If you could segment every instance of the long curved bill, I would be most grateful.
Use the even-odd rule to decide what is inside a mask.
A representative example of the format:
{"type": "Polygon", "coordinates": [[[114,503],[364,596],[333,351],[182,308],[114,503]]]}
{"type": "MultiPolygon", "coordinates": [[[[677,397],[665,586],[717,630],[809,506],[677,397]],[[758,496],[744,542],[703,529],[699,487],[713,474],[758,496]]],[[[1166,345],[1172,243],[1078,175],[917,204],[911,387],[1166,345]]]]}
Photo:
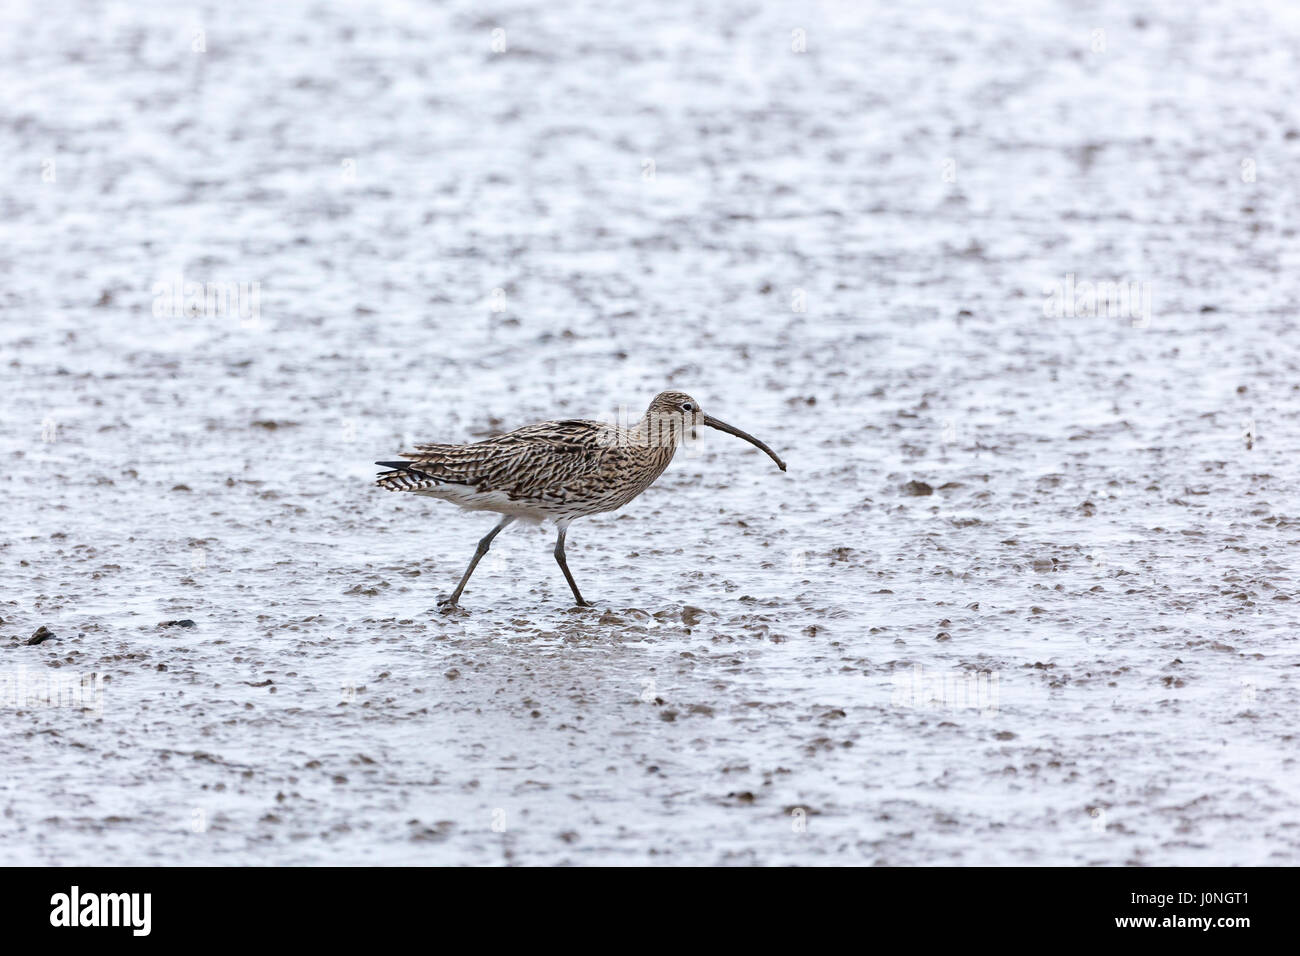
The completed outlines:
{"type": "Polygon", "coordinates": [[[703,417],[704,424],[716,429],[726,432],[747,441],[767,454],[778,466],[782,472],[786,471],[786,464],[767,445],[751,435],[737,428],[719,420],[705,413],[703,417]]]}

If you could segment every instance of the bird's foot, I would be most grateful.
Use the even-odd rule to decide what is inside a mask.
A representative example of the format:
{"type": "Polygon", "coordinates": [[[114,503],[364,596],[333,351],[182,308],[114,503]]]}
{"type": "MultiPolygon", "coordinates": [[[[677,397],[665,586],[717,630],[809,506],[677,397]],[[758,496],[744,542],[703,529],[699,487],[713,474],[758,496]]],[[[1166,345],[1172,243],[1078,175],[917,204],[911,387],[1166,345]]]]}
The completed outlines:
{"type": "Polygon", "coordinates": [[[458,603],[458,599],[446,597],[438,600],[439,611],[444,614],[450,614],[461,610],[458,603]]]}
{"type": "Polygon", "coordinates": [[[578,599],[575,604],[575,607],[581,607],[586,608],[595,607],[596,605],[592,602],[587,601],[582,599],[578,599]]]}

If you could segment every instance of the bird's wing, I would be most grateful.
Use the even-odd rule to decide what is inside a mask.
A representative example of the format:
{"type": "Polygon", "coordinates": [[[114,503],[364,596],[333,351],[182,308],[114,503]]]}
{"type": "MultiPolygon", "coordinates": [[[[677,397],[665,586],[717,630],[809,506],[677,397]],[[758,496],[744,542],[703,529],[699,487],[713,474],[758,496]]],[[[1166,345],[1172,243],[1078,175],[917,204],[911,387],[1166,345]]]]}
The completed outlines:
{"type": "Polygon", "coordinates": [[[401,452],[401,456],[409,460],[408,470],[444,482],[466,485],[482,491],[495,490],[506,492],[511,498],[550,498],[562,494],[574,483],[600,470],[605,457],[614,447],[612,427],[598,422],[568,420],[537,423],[479,442],[461,445],[447,444],[420,444],[411,452],[401,452]]]}

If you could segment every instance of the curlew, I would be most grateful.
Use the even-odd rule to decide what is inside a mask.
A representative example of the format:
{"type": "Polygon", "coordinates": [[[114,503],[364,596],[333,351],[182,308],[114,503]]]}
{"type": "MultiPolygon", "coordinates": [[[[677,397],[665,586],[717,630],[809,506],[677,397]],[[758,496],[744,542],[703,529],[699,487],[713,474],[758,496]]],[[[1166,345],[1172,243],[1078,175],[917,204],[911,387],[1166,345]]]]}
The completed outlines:
{"type": "Polygon", "coordinates": [[[579,607],[587,605],[566,562],[565,539],[569,524],[577,518],[618,509],[642,493],[666,468],[680,443],[695,436],[700,423],[744,439],[769,455],[784,472],[787,466],[767,445],[741,430],[704,413],[690,396],[674,390],[657,394],[640,420],[628,427],[587,420],[545,421],[472,444],[419,444],[414,451],[400,453],[405,460],[375,462],[386,470],[376,477],[380,487],[448,500],[464,509],[492,511],[504,517],[481,541],[453,593],[438,603],[449,609],[457,606],[465,586],[496,536],[517,519],[540,522],[553,519],[558,529],[554,555],[579,607]]]}

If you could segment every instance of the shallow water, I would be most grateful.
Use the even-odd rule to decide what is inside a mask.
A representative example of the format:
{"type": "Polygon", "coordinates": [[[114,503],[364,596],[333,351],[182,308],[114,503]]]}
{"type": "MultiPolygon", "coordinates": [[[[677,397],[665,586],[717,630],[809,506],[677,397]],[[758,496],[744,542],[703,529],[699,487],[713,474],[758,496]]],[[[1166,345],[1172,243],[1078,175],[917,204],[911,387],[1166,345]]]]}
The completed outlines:
{"type": "Polygon", "coordinates": [[[1297,12],[1285,4],[971,6],[661,4],[615,12],[594,4],[486,9],[459,0],[436,8],[391,1],[380,15],[325,5],[227,3],[202,22],[164,6],[7,3],[0,14],[1,137],[15,161],[0,187],[1,405],[0,685],[88,676],[92,706],[2,707],[0,857],[11,863],[1291,864],[1300,854],[1294,565],[1300,514],[1293,473],[1300,437],[1296,337],[1297,12]],[[436,612],[492,519],[372,488],[373,462],[419,440],[466,441],[537,419],[635,414],[668,386],[774,446],[789,473],[737,439],[711,432],[627,509],[573,525],[568,560],[594,610],[572,610],[545,531],[515,526],[498,539],[453,616],[436,612]],[[1150,314],[1044,317],[1047,289],[1066,280],[1150,283],[1150,314]],[[259,282],[256,322],[227,309],[156,314],[157,283],[259,282]]]}

